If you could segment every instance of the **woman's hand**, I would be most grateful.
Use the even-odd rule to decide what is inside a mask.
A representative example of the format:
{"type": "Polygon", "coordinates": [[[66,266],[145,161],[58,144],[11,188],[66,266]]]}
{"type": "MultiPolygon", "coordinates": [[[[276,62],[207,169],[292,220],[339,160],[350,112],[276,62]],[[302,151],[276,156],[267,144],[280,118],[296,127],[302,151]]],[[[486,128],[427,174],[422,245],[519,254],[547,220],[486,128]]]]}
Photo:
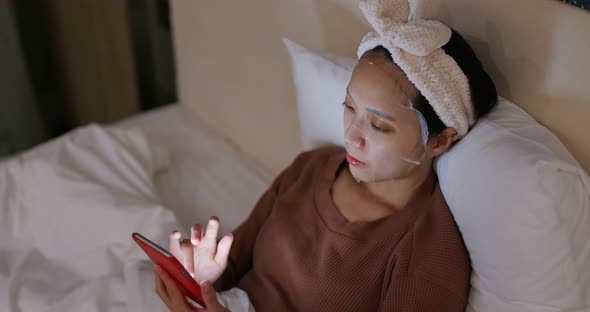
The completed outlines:
{"type": "Polygon", "coordinates": [[[199,224],[195,224],[191,229],[191,236],[190,240],[186,239],[180,242],[180,232],[174,231],[170,236],[170,252],[184,265],[186,270],[190,273],[199,284],[206,280],[213,283],[220,277],[227,267],[229,252],[233,241],[233,237],[231,233],[224,236],[217,244],[217,238],[219,227],[219,221],[217,217],[210,217],[205,233],[203,233],[203,227],[199,224]]]}
{"type": "Polygon", "coordinates": [[[189,303],[172,277],[164,270],[158,266],[156,268],[156,290],[158,294],[170,311],[175,312],[201,311],[216,312],[232,312],[222,306],[217,299],[216,293],[212,285],[209,281],[204,282],[201,286],[202,295],[206,308],[198,308],[189,303]]]}

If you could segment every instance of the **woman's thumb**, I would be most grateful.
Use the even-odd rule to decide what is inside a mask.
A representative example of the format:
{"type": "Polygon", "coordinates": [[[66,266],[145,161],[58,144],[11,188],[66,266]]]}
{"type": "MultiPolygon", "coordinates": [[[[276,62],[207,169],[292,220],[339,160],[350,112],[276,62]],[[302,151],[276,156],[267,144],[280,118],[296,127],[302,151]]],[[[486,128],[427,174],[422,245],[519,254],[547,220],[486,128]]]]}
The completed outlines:
{"type": "Polygon", "coordinates": [[[216,292],[212,284],[208,281],[204,281],[201,285],[201,289],[203,300],[207,308],[207,311],[215,312],[220,311],[227,311],[218,301],[216,292]]]}

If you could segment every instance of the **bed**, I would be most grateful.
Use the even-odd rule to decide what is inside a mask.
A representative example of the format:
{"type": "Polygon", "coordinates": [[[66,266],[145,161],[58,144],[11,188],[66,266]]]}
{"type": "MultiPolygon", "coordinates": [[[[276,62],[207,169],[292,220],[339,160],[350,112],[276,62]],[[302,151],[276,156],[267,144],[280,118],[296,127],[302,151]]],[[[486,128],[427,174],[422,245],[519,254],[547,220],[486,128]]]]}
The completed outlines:
{"type": "Polygon", "coordinates": [[[188,229],[194,222],[190,221],[206,216],[218,214],[223,221],[221,232],[228,232],[240,223],[247,215],[249,211],[248,207],[253,206],[258,198],[266,189],[274,177],[271,171],[238,149],[225,137],[190,115],[182,106],[175,104],[125,120],[114,125],[116,127],[139,130],[146,135],[151,144],[162,147],[168,151],[171,165],[154,177],[157,189],[163,203],[175,208],[183,227],[188,229]],[[206,211],[195,211],[194,206],[200,203],[206,211]],[[225,192],[219,193],[223,188],[225,192]],[[225,208],[219,210],[218,206],[225,208]],[[192,196],[187,198],[187,194],[192,196]]]}
{"type": "MultiPolygon", "coordinates": [[[[287,37],[317,51],[352,57],[360,39],[369,28],[354,0],[324,0],[237,2],[172,1],[172,17],[180,103],[108,126],[91,125],[0,163],[0,283],[0,306],[11,311],[157,311],[163,308],[153,290],[153,271],[139,250],[132,245],[129,234],[137,230],[163,244],[170,228],[184,229],[212,215],[221,216],[223,233],[231,230],[248,214],[258,197],[272,180],[306,145],[301,136],[302,115],[299,111],[289,55],[281,39],[287,37]],[[67,202],[54,194],[70,189],[67,202]],[[112,196],[112,189],[123,190],[118,196],[112,196]]],[[[514,1],[421,0],[412,3],[415,15],[439,19],[461,32],[471,44],[496,82],[500,95],[518,105],[555,134],[575,158],[571,163],[590,171],[590,141],[586,137],[590,112],[590,93],[587,89],[590,18],[588,12],[554,0],[514,1]]],[[[558,305],[528,305],[532,299],[506,310],[490,304],[486,309],[470,307],[471,311],[564,311],[558,305]]],[[[588,220],[588,208],[584,206],[578,220],[588,220]]],[[[583,296],[590,286],[585,284],[577,295],[583,296]]],[[[569,310],[588,312],[590,305],[569,310]]],[[[583,269],[578,276],[587,277],[590,272],[583,269]]]]}
{"type": "Polygon", "coordinates": [[[24,153],[0,162],[0,197],[2,201],[0,213],[0,306],[2,311],[162,311],[163,307],[154,291],[152,266],[131,242],[130,234],[136,231],[146,235],[165,246],[168,232],[175,228],[185,233],[193,223],[206,221],[209,215],[218,215],[222,221],[221,232],[228,232],[242,221],[274,177],[268,170],[258,165],[212,130],[191,120],[180,105],[171,105],[107,126],[89,125],[24,153]]]}

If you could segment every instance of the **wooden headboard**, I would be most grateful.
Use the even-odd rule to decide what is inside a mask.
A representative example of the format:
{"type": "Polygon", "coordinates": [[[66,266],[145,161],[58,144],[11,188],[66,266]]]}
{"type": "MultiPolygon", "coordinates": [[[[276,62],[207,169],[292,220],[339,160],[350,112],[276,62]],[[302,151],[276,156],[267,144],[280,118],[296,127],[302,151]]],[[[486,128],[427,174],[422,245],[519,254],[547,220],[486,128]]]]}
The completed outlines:
{"type": "MultiPolygon", "coordinates": [[[[370,29],[358,7],[357,0],[316,0],[206,1],[178,0],[172,2],[172,15],[180,102],[200,120],[206,122],[268,168],[277,173],[286,166],[301,149],[294,89],[291,78],[289,57],[280,37],[288,37],[310,48],[353,57],[362,36],[370,29]]],[[[556,0],[483,1],[461,0],[419,0],[411,4],[416,15],[441,20],[461,33],[474,49],[495,81],[500,95],[518,104],[557,135],[586,170],[590,171],[590,116],[590,13],[556,0]]]]}

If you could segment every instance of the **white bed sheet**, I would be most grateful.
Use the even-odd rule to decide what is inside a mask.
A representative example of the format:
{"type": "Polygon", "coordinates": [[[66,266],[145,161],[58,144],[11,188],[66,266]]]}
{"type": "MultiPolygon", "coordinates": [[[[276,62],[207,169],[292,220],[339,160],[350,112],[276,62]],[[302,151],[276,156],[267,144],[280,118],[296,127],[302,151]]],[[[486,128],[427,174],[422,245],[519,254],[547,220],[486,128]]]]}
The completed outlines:
{"type": "Polygon", "coordinates": [[[221,232],[229,232],[243,221],[253,207],[260,196],[272,182],[273,176],[270,170],[246,155],[227,140],[197,120],[190,118],[191,114],[178,105],[171,105],[133,117],[118,123],[114,126],[138,129],[144,133],[151,144],[164,147],[169,153],[171,166],[155,176],[155,183],[163,203],[175,212],[184,228],[188,229],[193,223],[206,221],[207,216],[216,215],[221,219],[221,232]]]}
{"type": "Polygon", "coordinates": [[[192,223],[205,221],[210,215],[218,215],[222,222],[222,232],[227,232],[242,221],[270,182],[272,176],[212,132],[188,119],[179,106],[172,106],[135,117],[107,128],[92,126],[81,129],[22,154],[0,162],[0,307],[0,311],[157,311],[163,308],[154,291],[153,270],[150,263],[128,236],[137,229],[159,243],[165,243],[167,234],[174,227],[185,231],[192,223]]]}

